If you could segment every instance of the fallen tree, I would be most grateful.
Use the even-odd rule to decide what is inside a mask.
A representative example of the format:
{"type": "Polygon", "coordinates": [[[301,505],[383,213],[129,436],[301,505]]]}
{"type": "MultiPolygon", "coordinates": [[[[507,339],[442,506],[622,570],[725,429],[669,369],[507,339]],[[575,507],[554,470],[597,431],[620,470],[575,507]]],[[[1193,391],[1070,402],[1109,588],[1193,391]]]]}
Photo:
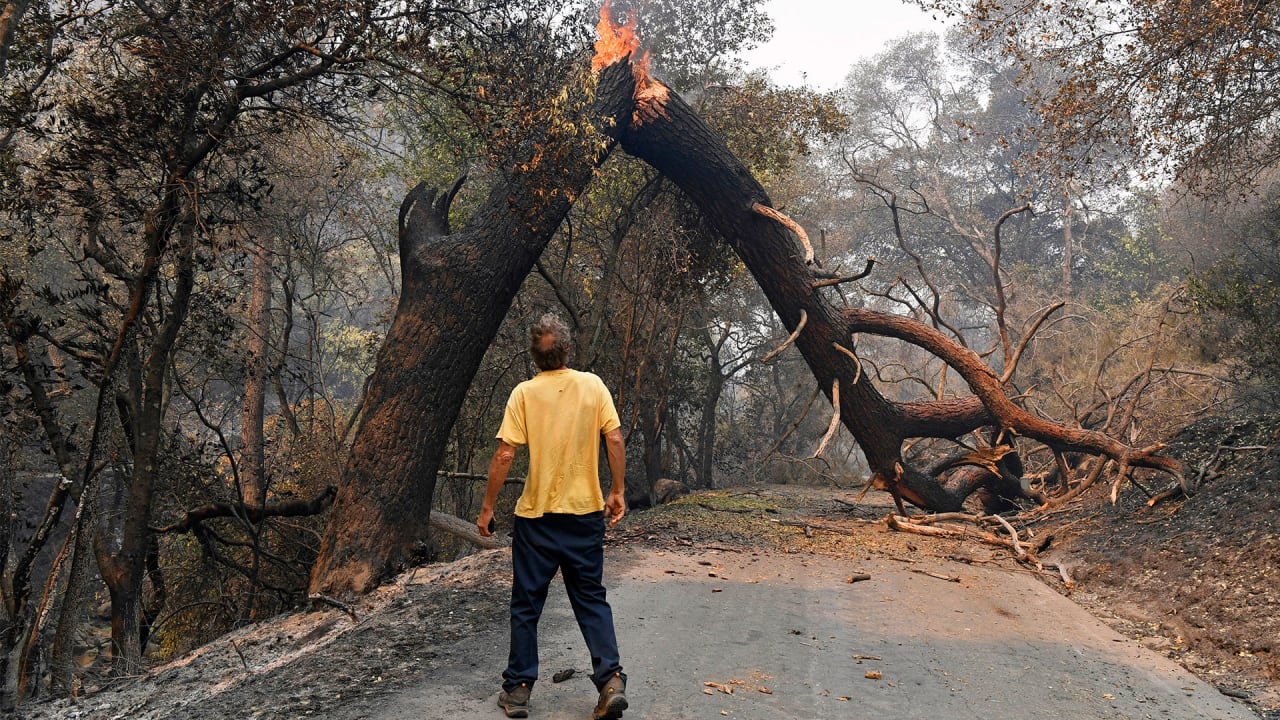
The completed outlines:
{"type": "Polygon", "coordinates": [[[994,428],[992,445],[1000,445],[1019,435],[1039,441],[1057,453],[1080,452],[1106,457],[1115,462],[1122,477],[1138,466],[1170,473],[1187,490],[1180,462],[1159,454],[1163,446],[1132,448],[1103,433],[1060,425],[1027,412],[1008,397],[1003,379],[974,352],[931,327],[908,317],[864,309],[836,307],[825,292],[835,284],[811,269],[812,253],[797,224],[781,221],[764,189],[692,108],[652,79],[654,87],[638,98],[635,119],[618,138],[625,151],[648,162],[682,188],[744,262],[786,328],[793,333],[795,345],[866,456],[873,475],[873,483],[922,508],[935,511],[956,510],[976,488],[994,484],[1004,496],[1022,486],[1006,479],[1021,474],[1012,452],[992,461],[960,461],[958,465],[977,468],[983,472],[964,471],[964,481],[948,482],[953,465],[931,474],[904,462],[902,444],[910,438],[930,437],[955,439],[983,428],[994,428]],[[892,337],[928,350],[961,375],[973,393],[970,397],[915,403],[894,403],[883,396],[861,370],[854,340],[861,333],[892,337]]]}

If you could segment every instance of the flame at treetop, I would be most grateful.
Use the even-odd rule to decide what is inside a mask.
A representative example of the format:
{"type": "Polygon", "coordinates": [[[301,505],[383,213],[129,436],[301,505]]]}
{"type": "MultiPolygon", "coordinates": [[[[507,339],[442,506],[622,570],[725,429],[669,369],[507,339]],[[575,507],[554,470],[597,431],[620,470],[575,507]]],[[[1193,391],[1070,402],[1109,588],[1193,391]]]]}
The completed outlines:
{"type": "MultiPolygon", "coordinates": [[[[612,17],[609,0],[605,0],[600,12],[600,20],[596,26],[598,38],[594,45],[596,51],[592,61],[592,71],[598,73],[606,67],[635,53],[640,44],[636,29],[637,22],[634,14],[625,25],[618,24],[612,17]]],[[[636,81],[634,97],[637,103],[632,122],[633,128],[659,116],[666,117],[665,105],[668,89],[649,75],[650,55],[646,50],[638,62],[632,63],[632,74],[636,81]]]]}
{"type": "Polygon", "coordinates": [[[592,62],[592,71],[597,73],[617,61],[634,53],[639,48],[639,39],[636,33],[636,19],[633,15],[626,25],[620,25],[613,20],[610,8],[610,1],[606,0],[600,11],[600,19],[596,27],[598,38],[594,44],[595,52],[592,62]]]}

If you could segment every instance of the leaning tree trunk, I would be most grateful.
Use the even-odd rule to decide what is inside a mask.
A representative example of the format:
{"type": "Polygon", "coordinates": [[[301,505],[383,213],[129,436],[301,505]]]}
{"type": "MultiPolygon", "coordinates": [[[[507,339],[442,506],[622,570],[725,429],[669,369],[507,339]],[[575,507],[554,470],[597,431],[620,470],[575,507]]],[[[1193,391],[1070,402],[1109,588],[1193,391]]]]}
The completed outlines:
{"type": "MultiPolygon", "coordinates": [[[[357,432],[310,581],[310,593],[332,596],[366,592],[414,560],[415,549],[424,545],[437,472],[452,427],[469,386],[521,283],[593,174],[595,155],[581,146],[565,147],[559,155],[548,147],[529,147],[533,169],[516,173],[493,189],[487,201],[461,230],[451,233],[447,217],[450,204],[462,181],[441,195],[420,185],[408,194],[401,208],[400,243],[402,290],[397,312],[380,351],[366,395],[363,420],[357,432]]],[[[630,111],[633,88],[630,65],[624,62],[606,69],[600,76],[592,117],[611,133],[623,125],[630,111]]]]}
{"type": "Polygon", "coordinates": [[[972,489],[966,484],[952,484],[908,466],[900,453],[904,439],[915,437],[955,438],[990,424],[1038,440],[1058,451],[1078,450],[1111,457],[1124,473],[1134,466],[1156,468],[1183,480],[1180,462],[1157,454],[1161,447],[1131,448],[1101,433],[1061,426],[1030,414],[1010,401],[999,378],[976,354],[930,327],[892,314],[835,307],[823,293],[832,283],[819,281],[809,269],[807,259],[793,238],[789,220],[772,209],[769,196],[724,143],[688,105],[655,80],[640,83],[632,122],[618,138],[625,151],[653,165],[683,190],[742,259],[785,326],[796,334],[794,342],[822,388],[837,403],[841,419],[862,448],[877,484],[925,509],[956,509],[972,489]],[[962,376],[975,394],[969,398],[900,404],[887,400],[861,371],[853,338],[859,332],[895,337],[933,352],[962,376]]]}

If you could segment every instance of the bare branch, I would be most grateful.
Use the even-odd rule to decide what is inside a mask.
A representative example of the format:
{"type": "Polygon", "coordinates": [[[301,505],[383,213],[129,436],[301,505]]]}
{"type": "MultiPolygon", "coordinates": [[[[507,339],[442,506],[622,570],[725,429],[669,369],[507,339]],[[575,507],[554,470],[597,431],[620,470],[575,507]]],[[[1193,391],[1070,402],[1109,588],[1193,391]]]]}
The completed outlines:
{"type": "Polygon", "coordinates": [[[760,364],[769,362],[794,342],[806,325],[808,317],[806,310],[800,309],[800,319],[795,329],[783,343],[777,348],[759,360],[760,364]]]}
{"type": "Polygon", "coordinates": [[[810,285],[815,289],[834,286],[863,279],[870,274],[877,260],[873,257],[868,257],[863,271],[855,275],[842,277],[836,276],[816,280],[810,285]]]}
{"type": "Polygon", "coordinates": [[[840,404],[839,380],[837,377],[832,384],[832,392],[831,399],[834,412],[828,428],[819,445],[810,459],[816,459],[824,452],[828,444],[835,434],[838,429],[841,417],[840,404]]]}
{"type": "Polygon", "coordinates": [[[786,227],[797,236],[804,248],[804,261],[807,266],[814,263],[814,253],[813,248],[804,229],[788,216],[775,209],[757,202],[752,205],[752,210],[756,213],[774,220],[786,227]]]}

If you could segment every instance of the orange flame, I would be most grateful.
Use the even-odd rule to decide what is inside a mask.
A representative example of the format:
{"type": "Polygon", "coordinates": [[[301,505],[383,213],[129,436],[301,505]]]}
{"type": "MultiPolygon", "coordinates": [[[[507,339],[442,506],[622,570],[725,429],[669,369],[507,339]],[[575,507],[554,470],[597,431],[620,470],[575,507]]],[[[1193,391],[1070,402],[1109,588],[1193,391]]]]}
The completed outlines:
{"type": "Polygon", "coordinates": [[[596,27],[598,38],[594,44],[595,54],[592,60],[592,72],[599,72],[610,65],[634,53],[639,48],[639,39],[636,33],[636,20],[634,16],[624,25],[620,25],[613,20],[610,8],[610,1],[606,0],[600,11],[600,20],[596,27]]]}
{"type": "MultiPolygon", "coordinates": [[[[640,43],[636,30],[637,21],[633,15],[625,25],[619,25],[612,17],[609,0],[605,0],[600,12],[600,20],[596,27],[598,38],[594,45],[596,51],[592,61],[592,71],[597,73],[616,62],[633,55],[639,47],[640,43]]],[[[634,98],[637,103],[632,120],[632,128],[666,115],[665,105],[669,93],[666,86],[652,78],[649,73],[650,63],[650,53],[646,50],[640,59],[632,64],[632,73],[636,83],[634,98]]]]}

